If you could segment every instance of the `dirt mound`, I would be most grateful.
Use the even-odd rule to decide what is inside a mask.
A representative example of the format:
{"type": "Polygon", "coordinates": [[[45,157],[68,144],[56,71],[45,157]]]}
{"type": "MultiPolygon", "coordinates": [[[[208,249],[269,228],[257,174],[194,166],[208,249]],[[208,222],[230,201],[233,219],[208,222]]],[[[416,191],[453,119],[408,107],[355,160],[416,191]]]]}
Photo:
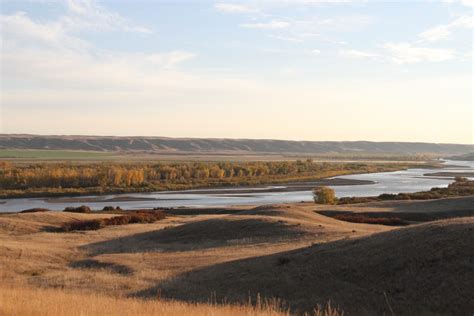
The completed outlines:
{"type": "Polygon", "coordinates": [[[470,314],[474,309],[473,289],[474,279],[474,250],[472,246],[474,233],[474,218],[470,217],[435,222],[394,230],[356,239],[338,241],[272,255],[229,262],[192,271],[157,287],[139,294],[144,295],[155,295],[157,290],[167,297],[191,301],[207,301],[211,293],[215,293],[217,300],[246,302],[251,297],[255,298],[259,294],[263,297],[276,297],[287,301],[293,310],[309,311],[317,304],[323,305],[329,301],[351,315],[370,315],[393,314],[401,315],[432,314],[470,314]]]}

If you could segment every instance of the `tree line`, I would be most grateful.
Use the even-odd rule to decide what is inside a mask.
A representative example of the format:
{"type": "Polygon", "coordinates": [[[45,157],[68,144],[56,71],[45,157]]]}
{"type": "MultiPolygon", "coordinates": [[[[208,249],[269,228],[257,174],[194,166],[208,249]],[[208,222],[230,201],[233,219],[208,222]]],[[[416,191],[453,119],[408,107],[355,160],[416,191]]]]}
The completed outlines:
{"type": "Polygon", "coordinates": [[[384,171],[400,169],[401,165],[393,164],[337,163],[315,162],[310,159],[294,161],[242,162],[188,162],[166,163],[120,163],[116,162],[92,163],[34,163],[26,165],[18,163],[0,162],[0,190],[30,190],[42,188],[57,189],[64,189],[99,188],[103,191],[114,188],[119,189],[134,188],[138,191],[169,189],[181,189],[200,186],[246,184],[269,183],[282,180],[314,179],[345,174],[384,171]]]}

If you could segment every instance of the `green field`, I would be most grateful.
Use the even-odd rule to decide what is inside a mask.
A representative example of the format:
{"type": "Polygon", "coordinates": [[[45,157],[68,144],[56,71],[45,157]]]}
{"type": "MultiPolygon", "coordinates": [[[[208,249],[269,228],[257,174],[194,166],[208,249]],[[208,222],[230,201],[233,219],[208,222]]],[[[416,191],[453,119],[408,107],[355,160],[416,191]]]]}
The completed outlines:
{"type": "Polygon", "coordinates": [[[72,151],[50,150],[10,150],[0,149],[0,159],[27,159],[50,160],[48,159],[57,160],[62,160],[91,159],[96,160],[112,158],[114,155],[110,153],[97,152],[87,151],[89,152],[81,151],[72,151]]]}

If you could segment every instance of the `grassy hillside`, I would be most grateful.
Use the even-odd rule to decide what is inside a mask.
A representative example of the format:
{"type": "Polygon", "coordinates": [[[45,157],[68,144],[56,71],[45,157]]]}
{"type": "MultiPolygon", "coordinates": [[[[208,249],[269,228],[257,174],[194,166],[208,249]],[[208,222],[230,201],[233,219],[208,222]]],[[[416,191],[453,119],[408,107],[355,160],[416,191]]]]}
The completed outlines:
{"type": "Polygon", "coordinates": [[[388,201],[362,205],[328,206],[303,203],[254,207],[250,206],[211,213],[208,209],[177,209],[157,222],[110,225],[94,231],[60,231],[66,223],[115,218],[123,213],[88,214],[65,212],[47,212],[0,215],[0,314],[15,315],[104,314],[159,314],[272,315],[288,312],[307,311],[311,314],[318,305],[325,306],[328,301],[346,315],[384,315],[466,314],[472,311],[472,256],[471,237],[474,226],[474,217],[468,217],[432,222],[401,228],[382,225],[350,223],[316,213],[342,208],[346,211],[368,209],[377,212],[406,212],[447,213],[472,206],[472,198],[451,198],[434,202],[388,201]]]}
{"type": "Polygon", "coordinates": [[[471,238],[474,227],[474,217],[429,223],[352,240],[344,240],[271,255],[228,262],[192,271],[175,280],[145,292],[151,295],[157,290],[167,297],[179,298],[194,301],[204,300],[209,289],[213,289],[218,295],[217,299],[225,299],[229,301],[244,301],[249,292],[251,296],[259,293],[263,297],[283,297],[288,300],[293,310],[310,311],[315,302],[320,303],[330,300],[336,306],[353,315],[388,315],[392,309],[395,315],[464,314],[474,310],[474,302],[472,298],[472,286],[474,279],[471,260],[474,255],[471,238]]]}
{"type": "Polygon", "coordinates": [[[0,149],[0,159],[28,159],[51,160],[79,160],[83,159],[98,160],[110,158],[115,156],[109,153],[88,151],[78,151],[56,150],[26,150],[4,149],[0,149]]]}
{"type": "MultiPolygon", "coordinates": [[[[206,316],[212,315],[233,316],[249,315],[256,316],[284,316],[289,314],[273,303],[264,303],[259,307],[240,305],[229,305],[195,304],[173,301],[149,300],[143,300],[131,298],[120,298],[101,295],[67,292],[56,289],[37,289],[25,287],[10,287],[3,285],[0,288],[0,314],[14,316],[58,316],[69,315],[73,316],[94,315],[100,316],[105,315],[122,315],[126,316],[145,315],[154,315],[177,316],[185,315],[206,316]]],[[[318,316],[338,316],[338,313],[328,314],[321,312],[313,315],[318,316]]]]}
{"type": "Polygon", "coordinates": [[[474,152],[470,153],[466,153],[468,154],[459,155],[450,157],[448,158],[454,160],[467,161],[474,161],[474,152]]]}
{"type": "Polygon", "coordinates": [[[146,152],[176,154],[188,154],[197,153],[210,154],[223,153],[236,155],[255,154],[271,154],[312,155],[325,154],[329,155],[342,154],[356,156],[379,155],[389,154],[394,155],[419,155],[423,154],[448,155],[463,154],[474,151],[474,145],[419,143],[397,142],[370,142],[366,141],[344,142],[334,142],[270,140],[242,139],[202,139],[180,138],[148,137],[116,137],[94,136],[52,136],[30,135],[16,135],[2,134],[0,138],[0,149],[9,149],[64,150],[68,151],[73,150],[112,152],[146,152]]]}

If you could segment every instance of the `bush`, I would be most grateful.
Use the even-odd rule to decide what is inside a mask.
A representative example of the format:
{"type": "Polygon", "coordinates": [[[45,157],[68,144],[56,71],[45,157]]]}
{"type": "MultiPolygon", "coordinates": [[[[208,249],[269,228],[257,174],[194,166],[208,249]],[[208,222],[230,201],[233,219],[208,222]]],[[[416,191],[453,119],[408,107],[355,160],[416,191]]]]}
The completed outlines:
{"type": "Polygon", "coordinates": [[[126,215],[122,216],[118,216],[107,219],[106,220],[106,224],[109,225],[125,225],[130,223],[130,216],[126,215]]]}
{"type": "Polygon", "coordinates": [[[459,176],[456,176],[455,178],[455,182],[462,183],[468,182],[469,181],[468,178],[459,176]]]}
{"type": "Polygon", "coordinates": [[[397,195],[393,194],[389,194],[385,193],[380,195],[377,197],[381,200],[395,200],[397,197],[397,195]]]}
{"type": "Polygon", "coordinates": [[[377,197],[343,197],[337,200],[337,204],[343,205],[344,204],[350,204],[365,203],[377,201],[380,199],[377,197]]]}
{"type": "Polygon", "coordinates": [[[74,221],[67,223],[62,226],[62,230],[66,232],[71,231],[80,231],[97,230],[106,226],[106,224],[104,220],[100,219],[96,219],[94,220],[78,221],[74,221]]]}
{"type": "Polygon", "coordinates": [[[400,218],[396,217],[371,217],[367,215],[363,214],[340,214],[333,217],[336,219],[344,221],[358,223],[375,224],[393,226],[404,226],[409,224],[400,218]]]}
{"type": "Polygon", "coordinates": [[[33,209],[29,209],[21,211],[20,213],[32,213],[43,212],[47,212],[51,211],[49,209],[39,208],[31,208],[33,209]]]}
{"type": "Polygon", "coordinates": [[[165,218],[165,213],[161,211],[136,211],[126,215],[113,217],[112,218],[80,221],[75,221],[67,223],[62,226],[62,231],[66,232],[71,231],[97,230],[104,227],[111,225],[124,225],[136,223],[151,223],[165,218]]]}
{"type": "Polygon", "coordinates": [[[87,206],[83,205],[79,207],[67,207],[62,211],[65,212],[84,213],[92,213],[92,210],[87,206]]]}
{"type": "Polygon", "coordinates": [[[104,212],[122,211],[122,210],[119,206],[115,207],[111,206],[106,206],[101,210],[104,212]]]}
{"type": "Polygon", "coordinates": [[[331,205],[336,203],[335,191],[331,188],[322,186],[323,187],[318,187],[313,190],[313,198],[315,202],[315,203],[320,204],[331,204],[331,205]]]}

